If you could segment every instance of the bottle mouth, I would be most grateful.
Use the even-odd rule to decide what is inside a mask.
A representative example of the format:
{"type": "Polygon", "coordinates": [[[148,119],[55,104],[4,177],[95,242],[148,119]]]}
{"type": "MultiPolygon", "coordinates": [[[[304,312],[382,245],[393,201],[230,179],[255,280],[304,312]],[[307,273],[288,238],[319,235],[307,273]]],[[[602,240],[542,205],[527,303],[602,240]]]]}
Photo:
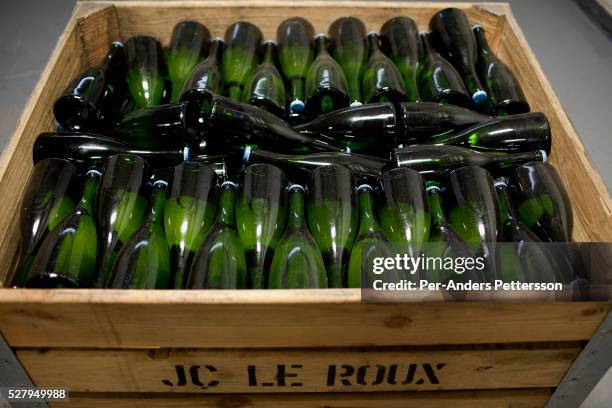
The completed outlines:
{"type": "Polygon", "coordinates": [[[236,183],[232,181],[227,180],[223,182],[220,187],[222,188],[226,186],[230,186],[234,188],[237,188],[237,183],[236,183]]]}
{"type": "Polygon", "coordinates": [[[262,44],[263,45],[270,44],[274,44],[272,45],[276,46],[278,45],[276,41],[272,39],[267,39],[269,40],[265,40],[262,44]]]}
{"type": "Polygon", "coordinates": [[[370,31],[367,33],[367,37],[373,36],[374,35],[379,36],[380,34],[379,32],[375,31],[370,31]]]}
{"type": "Polygon", "coordinates": [[[441,192],[442,190],[440,186],[436,185],[430,185],[426,187],[426,191],[429,192],[441,192]]]}
{"type": "Polygon", "coordinates": [[[361,184],[357,186],[356,189],[357,192],[364,190],[365,191],[373,191],[373,189],[371,185],[369,184],[361,184]]]}
{"type": "Polygon", "coordinates": [[[289,192],[297,191],[304,192],[305,190],[305,189],[302,185],[298,184],[290,184],[287,189],[288,189],[289,192]]]}
{"type": "Polygon", "coordinates": [[[362,104],[362,102],[358,101],[354,101],[350,103],[350,107],[359,106],[363,105],[362,104]]]}
{"type": "Polygon", "coordinates": [[[215,37],[212,41],[214,42],[215,41],[219,42],[224,43],[224,39],[221,37],[217,37],[219,36],[215,37]]]}
{"type": "Polygon", "coordinates": [[[495,188],[500,187],[507,187],[508,184],[507,181],[502,178],[503,179],[499,179],[495,180],[494,185],[495,188]]]}
{"type": "Polygon", "coordinates": [[[99,170],[95,168],[94,168],[87,170],[86,175],[88,175],[92,174],[98,176],[102,176],[102,172],[99,170]]]}
{"type": "Polygon", "coordinates": [[[327,34],[320,32],[322,33],[317,33],[313,38],[313,40],[317,40],[317,39],[322,37],[328,39],[327,34]]]}
{"type": "Polygon", "coordinates": [[[252,148],[250,145],[246,145],[244,148],[243,155],[243,161],[246,162],[249,160],[252,148]]]}
{"type": "Polygon", "coordinates": [[[295,113],[301,113],[304,111],[305,105],[303,101],[296,99],[291,102],[289,106],[291,111],[295,113]]]}
{"type": "Polygon", "coordinates": [[[487,94],[485,91],[479,90],[480,91],[476,91],[472,96],[472,100],[477,104],[481,104],[487,101],[487,94]]]}
{"type": "Polygon", "coordinates": [[[168,186],[168,182],[160,179],[161,180],[156,180],[152,185],[153,187],[160,186],[166,187],[168,186]]]}

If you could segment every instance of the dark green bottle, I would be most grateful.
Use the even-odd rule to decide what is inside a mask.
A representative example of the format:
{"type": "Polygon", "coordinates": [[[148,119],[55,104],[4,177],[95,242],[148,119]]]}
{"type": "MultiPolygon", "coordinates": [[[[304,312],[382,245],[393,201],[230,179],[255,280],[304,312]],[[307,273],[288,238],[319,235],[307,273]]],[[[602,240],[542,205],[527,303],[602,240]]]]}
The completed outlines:
{"type": "Polygon", "coordinates": [[[241,242],[235,227],[234,209],[236,184],[230,181],[222,183],[216,220],[204,238],[193,260],[187,281],[186,287],[190,289],[242,289],[247,287],[247,266],[244,246],[241,242]]]}
{"type": "Polygon", "coordinates": [[[449,135],[434,136],[434,143],[438,145],[453,145],[472,148],[481,151],[491,151],[513,153],[540,150],[550,153],[551,145],[551,131],[548,120],[544,114],[539,112],[512,115],[507,117],[494,117],[463,130],[449,135]]]}
{"type": "Polygon", "coordinates": [[[493,114],[499,116],[511,115],[521,113],[529,112],[530,108],[522,89],[518,81],[512,72],[491,50],[488,45],[485,35],[484,29],[479,25],[473,27],[473,32],[475,36],[478,47],[478,61],[476,66],[488,96],[488,103],[493,114]]]}
{"type": "Polygon", "coordinates": [[[362,152],[373,155],[388,157],[389,150],[396,142],[396,136],[401,130],[401,126],[397,126],[396,111],[392,103],[373,103],[357,106],[340,109],[319,116],[309,122],[293,127],[299,132],[310,136],[324,135],[343,143],[354,152],[362,152]]]}
{"type": "Polygon", "coordinates": [[[542,241],[563,242],[571,242],[573,224],[572,211],[570,200],[561,178],[553,166],[547,163],[537,162],[528,162],[517,168],[512,175],[511,180],[512,187],[511,192],[521,219],[542,241]]]}
{"type": "Polygon", "coordinates": [[[223,77],[228,88],[228,96],[235,101],[240,101],[246,82],[259,62],[260,55],[259,54],[263,35],[258,27],[248,22],[240,21],[231,25],[226,29],[225,36],[225,48],[222,60],[223,77]]]}
{"type": "Polygon", "coordinates": [[[184,162],[174,167],[169,196],[166,201],[164,219],[166,238],[170,248],[171,268],[170,285],[176,289],[185,288],[187,275],[189,271],[196,252],[214,220],[217,203],[217,176],[211,167],[204,163],[184,162]]]}
{"type": "Polygon", "coordinates": [[[449,174],[448,182],[451,193],[454,198],[452,207],[449,213],[451,224],[464,240],[474,248],[478,255],[485,258],[490,279],[495,275],[495,244],[501,236],[501,224],[498,199],[491,174],[481,166],[465,166],[453,171],[449,174]]]}
{"type": "Polygon", "coordinates": [[[306,213],[310,230],[321,252],[325,266],[329,287],[336,288],[348,287],[348,265],[350,253],[357,232],[359,215],[354,185],[354,179],[349,169],[343,166],[334,164],[318,167],[311,172],[306,213]]]}
{"type": "Polygon", "coordinates": [[[521,221],[512,201],[508,190],[507,179],[503,177],[495,180],[495,187],[497,192],[500,209],[500,216],[502,228],[501,239],[498,250],[498,267],[500,278],[506,282],[516,280],[523,282],[556,282],[555,275],[561,272],[551,253],[537,236],[521,221]]]}
{"type": "Polygon", "coordinates": [[[403,79],[399,70],[391,60],[384,54],[380,48],[380,38],[378,34],[373,32],[368,34],[369,50],[369,59],[364,69],[362,82],[363,98],[365,103],[388,102],[397,103],[407,101],[408,99],[403,79]]]}
{"type": "Polygon", "coordinates": [[[225,91],[225,86],[221,71],[221,62],[224,46],[223,38],[215,38],[210,45],[208,56],[191,70],[187,78],[184,83],[181,93],[181,101],[186,97],[184,95],[193,89],[205,89],[215,94],[222,95],[225,91]]]}
{"type": "Polygon", "coordinates": [[[477,52],[476,40],[469,24],[467,17],[463,11],[457,8],[446,8],[436,13],[432,18],[430,22],[432,33],[440,43],[446,55],[457,69],[463,78],[464,82],[473,102],[478,105],[483,104],[487,101],[487,94],[476,72],[477,52]]]}
{"type": "Polygon", "coordinates": [[[64,159],[50,158],[38,162],[34,167],[26,184],[26,188],[21,199],[19,216],[20,236],[20,251],[19,264],[13,279],[13,285],[19,287],[23,286],[28,275],[33,260],[38,248],[45,237],[69,214],[73,211],[75,205],[71,190],[76,174],[76,167],[64,159]]]}
{"type": "Polygon", "coordinates": [[[294,177],[298,177],[303,176],[298,181],[305,181],[311,171],[320,166],[327,166],[335,164],[347,167],[358,180],[371,180],[379,177],[382,169],[387,163],[387,161],[376,157],[344,152],[324,152],[300,155],[288,155],[267,151],[249,146],[245,146],[243,160],[246,163],[268,163],[273,164],[281,168],[294,177]]]}
{"type": "Polygon", "coordinates": [[[435,102],[461,106],[469,108],[473,105],[469,97],[461,76],[453,66],[435,50],[430,33],[422,33],[421,37],[423,44],[424,52],[423,67],[419,79],[419,87],[424,101],[435,102]]]}
{"type": "Polygon", "coordinates": [[[272,41],[266,41],[263,46],[263,58],[261,63],[253,72],[249,79],[246,81],[242,96],[242,101],[258,107],[262,109],[270,112],[281,118],[285,116],[285,88],[283,80],[280,73],[276,67],[277,52],[276,43],[272,41]]]}
{"type": "Polygon", "coordinates": [[[544,150],[510,154],[491,152],[480,152],[467,148],[448,145],[441,146],[427,145],[421,145],[393,149],[391,163],[395,167],[407,167],[415,169],[424,175],[440,175],[462,166],[469,166],[473,165],[485,167],[493,171],[505,171],[510,170],[526,162],[533,161],[547,161],[547,154],[544,150]]]}
{"type": "Polygon", "coordinates": [[[80,166],[86,166],[92,164],[97,164],[101,166],[108,157],[119,154],[132,154],[137,155],[147,160],[152,168],[156,169],[174,166],[189,157],[189,148],[185,147],[165,148],[147,148],[139,147],[111,137],[95,134],[87,134],[72,132],[46,132],[39,135],[36,140],[33,149],[33,158],[34,164],[48,157],[56,157],[69,160],[80,166]]]}
{"type": "Polygon", "coordinates": [[[380,279],[389,282],[393,282],[396,277],[396,270],[387,270],[382,274],[378,275],[374,273],[374,258],[394,258],[395,254],[390,243],[385,236],[376,218],[374,207],[374,200],[372,186],[364,184],[357,187],[360,213],[359,231],[350,254],[348,270],[348,286],[351,288],[372,288],[373,280],[380,279]]]}
{"type": "Polygon", "coordinates": [[[242,150],[244,145],[252,143],[262,147],[285,152],[290,151],[343,151],[344,147],[341,143],[323,135],[312,136],[302,134],[296,131],[287,123],[273,114],[248,104],[234,101],[228,98],[217,96],[205,90],[196,90],[189,94],[189,99],[186,103],[184,119],[191,139],[195,141],[202,151],[207,154],[225,154],[229,152],[242,150]]]}
{"type": "Polygon", "coordinates": [[[430,142],[490,119],[487,115],[459,106],[439,103],[427,102],[412,103],[411,101],[398,104],[398,126],[397,137],[399,142],[406,144],[417,144],[425,142],[430,142]]]}
{"type": "Polygon", "coordinates": [[[176,102],[179,98],[185,82],[194,67],[208,55],[209,48],[209,44],[211,37],[209,30],[203,25],[195,21],[181,21],[174,26],[167,54],[168,74],[172,89],[171,96],[171,102],[176,102]]]}
{"type": "Polygon", "coordinates": [[[328,33],[331,43],[331,54],[343,69],[347,81],[351,104],[361,104],[363,100],[361,89],[363,71],[368,57],[368,46],[366,36],[366,28],[363,22],[355,17],[343,17],[336,20],[330,25],[328,33]]]}
{"type": "Polygon", "coordinates": [[[304,187],[295,184],[289,187],[289,212],[286,231],[280,240],[275,251],[270,268],[268,288],[273,289],[327,288],[328,282],[324,262],[318,247],[308,229],[305,218],[304,209],[304,187]]]}
{"type": "Polygon", "coordinates": [[[271,164],[255,164],[245,168],[241,178],[241,187],[236,206],[236,220],[238,233],[245,247],[248,272],[248,288],[264,289],[268,287],[268,275],[272,260],[279,241],[285,229],[287,218],[287,202],[286,177],[283,171],[271,164]]]}
{"type": "Polygon", "coordinates": [[[170,267],[170,256],[168,246],[164,232],[164,209],[166,198],[167,181],[162,180],[156,180],[151,187],[151,192],[149,213],[132,236],[123,246],[119,252],[107,287],[118,289],[122,288],[137,289],[165,289],[169,287],[170,267]]]}
{"type": "Polygon", "coordinates": [[[166,104],[148,108],[138,109],[126,114],[116,128],[103,132],[106,134],[137,146],[144,147],[164,147],[175,146],[179,144],[183,145],[191,141],[188,137],[184,118],[185,114],[185,106],[181,103],[176,103],[172,104],[166,104]]]}
{"type": "Polygon", "coordinates": [[[101,173],[96,169],[90,169],[85,176],[83,192],[80,202],[73,211],[62,220],[46,237],[38,250],[31,267],[25,286],[37,288],[86,288],[91,287],[94,281],[98,247],[96,226],[93,216],[93,205],[101,173]]]}
{"type": "Polygon", "coordinates": [[[349,106],[350,101],[348,91],[348,85],[342,69],[338,63],[332,58],[328,52],[328,40],[325,35],[319,34],[315,39],[316,57],[307,72],[305,87],[305,95],[306,99],[305,110],[306,117],[313,117],[349,106]]]}
{"type": "Polygon", "coordinates": [[[117,255],[121,248],[138,228],[146,214],[147,206],[147,198],[142,194],[141,187],[147,175],[147,164],[145,160],[138,156],[127,154],[110,156],[104,163],[101,181],[95,198],[94,212],[98,230],[99,241],[97,274],[95,287],[107,287],[117,255]]]}
{"type": "Polygon", "coordinates": [[[277,38],[279,49],[280,66],[284,74],[288,81],[288,96],[290,100],[289,106],[290,112],[299,114],[304,110],[305,104],[305,83],[308,70],[314,59],[314,50],[312,44],[312,39],[314,36],[314,28],[308,21],[300,17],[294,17],[285,20],[277,27],[277,38]]]}
{"type": "Polygon", "coordinates": [[[419,80],[419,74],[423,57],[422,43],[419,37],[417,24],[411,18],[404,16],[399,16],[387,20],[383,25],[380,32],[381,36],[382,49],[389,57],[397,67],[401,73],[406,89],[406,94],[409,101],[416,102],[420,101],[420,97],[418,84],[419,80]]]}
{"type": "Polygon", "coordinates": [[[388,239],[401,253],[405,253],[412,257],[420,256],[424,244],[428,241],[430,233],[430,215],[423,177],[417,171],[407,168],[395,168],[383,172],[381,177],[382,191],[382,201],[379,208],[379,217],[381,226],[388,239]]]}
{"type": "MultiPolygon", "coordinates": [[[[445,213],[444,204],[443,193],[440,182],[430,180],[426,182],[428,198],[428,202],[431,214],[431,224],[429,242],[426,246],[426,254],[429,259],[446,258],[455,258],[459,257],[468,258],[475,258],[474,252],[466,242],[449,222],[445,213]]],[[[483,278],[476,266],[472,272],[457,274],[455,270],[450,268],[444,268],[443,264],[433,262],[429,267],[425,268],[422,273],[422,278],[432,282],[446,283],[450,280],[459,281],[466,281],[470,279],[480,282],[483,278]]]]}
{"type": "Polygon", "coordinates": [[[165,88],[166,68],[164,64],[164,57],[161,45],[155,38],[148,36],[135,36],[130,38],[126,41],[125,46],[127,61],[127,77],[128,88],[137,106],[142,108],[157,105],[161,103],[165,88]]]}
{"type": "Polygon", "coordinates": [[[73,131],[89,131],[98,129],[111,124],[118,119],[120,109],[127,99],[127,89],[125,85],[126,63],[122,42],[113,42],[107,54],[100,64],[86,69],[75,77],[65,91],[54,103],[53,110],[56,121],[60,124],[63,129],[73,131]]]}

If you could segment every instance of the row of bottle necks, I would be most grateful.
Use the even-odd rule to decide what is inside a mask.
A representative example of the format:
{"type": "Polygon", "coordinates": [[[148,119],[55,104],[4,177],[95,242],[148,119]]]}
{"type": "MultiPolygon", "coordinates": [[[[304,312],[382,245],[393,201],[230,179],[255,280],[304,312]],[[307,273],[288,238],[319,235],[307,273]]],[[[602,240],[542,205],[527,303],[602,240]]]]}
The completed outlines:
{"type": "Polygon", "coordinates": [[[277,29],[277,42],[264,42],[261,30],[250,22],[237,22],[227,28],[224,39],[212,39],[208,29],[197,21],[182,21],[174,27],[166,58],[158,40],[149,36],[133,36],[124,43],[114,42],[101,64],[87,69],[76,76],[54,107],[55,117],[63,129],[71,131],[94,131],[116,123],[131,110],[150,107],[183,99],[194,89],[203,89],[257,106],[293,123],[299,123],[338,109],[363,103],[415,101],[439,102],[458,105],[496,116],[528,112],[529,106],[514,73],[489,49],[482,26],[471,27],[464,12],[453,7],[437,12],[430,21],[431,33],[419,33],[415,22],[408,17],[391,18],[380,27],[380,34],[366,32],[365,24],[356,17],[341,17],[331,24],[327,35],[314,36],[314,27],[306,20],[297,16],[283,21],[277,29]]]}
{"type": "Polygon", "coordinates": [[[137,155],[115,155],[106,160],[101,170],[90,168],[82,179],[75,165],[58,157],[41,160],[35,166],[22,200],[20,218],[21,256],[14,280],[15,286],[42,287],[183,288],[284,288],[359,287],[369,284],[375,258],[392,258],[397,254],[420,255],[432,241],[439,255],[484,257],[487,266],[485,279],[506,275],[525,278],[544,277],[549,281],[567,281],[555,260],[545,254],[541,242],[570,242],[572,230],[571,208],[563,185],[552,165],[539,161],[523,163],[496,181],[482,166],[462,166],[441,177],[424,177],[417,170],[399,167],[383,171],[376,183],[358,184],[349,167],[333,164],[313,168],[304,186],[290,183],[291,175],[269,163],[247,165],[240,174],[239,184],[220,180],[211,166],[200,162],[182,162],[169,174],[154,173],[149,179],[147,162],[137,155]],[[496,242],[517,242],[506,255],[515,259],[499,259],[487,246],[496,242]],[[523,262],[525,245],[538,249],[528,262],[523,262]],[[73,190],[80,185],[83,194],[77,203],[73,190]]]}

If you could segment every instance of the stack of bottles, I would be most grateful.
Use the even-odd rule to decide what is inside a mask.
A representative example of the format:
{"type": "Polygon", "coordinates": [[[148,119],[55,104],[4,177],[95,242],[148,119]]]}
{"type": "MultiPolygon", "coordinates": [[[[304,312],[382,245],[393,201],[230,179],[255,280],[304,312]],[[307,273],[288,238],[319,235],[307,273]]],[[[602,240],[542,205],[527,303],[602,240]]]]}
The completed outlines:
{"type": "Polygon", "coordinates": [[[33,147],[34,169],[21,202],[21,257],[13,281],[15,286],[48,287],[175,288],[248,288],[359,287],[373,258],[401,252],[419,256],[428,242],[443,243],[441,251],[486,256],[489,277],[511,272],[486,245],[499,241],[511,242],[570,241],[572,212],[559,176],[546,161],[551,149],[551,130],[545,114],[531,111],[514,73],[489,49],[483,27],[470,25],[463,11],[451,7],[437,12],[430,21],[430,32],[419,32],[414,21],[406,16],[392,18],[370,34],[356,17],[338,18],[325,34],[316,34],[310,22],[297,16],[279,24],[275,41],[264,39],[260,28],[243,20],[227,27],[224,38],[213,38],[206,27],[194,20],[177,23],[166,51],[153,36],[136,36],[112,45],[101,63],[78,74],[53,106],[57,130],[40,134],[33,147]]]}

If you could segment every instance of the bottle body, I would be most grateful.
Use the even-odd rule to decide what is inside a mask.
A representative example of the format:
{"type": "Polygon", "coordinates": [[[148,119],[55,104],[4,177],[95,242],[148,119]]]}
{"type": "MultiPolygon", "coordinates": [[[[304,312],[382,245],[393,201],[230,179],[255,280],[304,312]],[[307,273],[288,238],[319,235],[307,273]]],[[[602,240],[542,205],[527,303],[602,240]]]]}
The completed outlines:
{"type": "Polygon", "coordinates": [[[181,101],[186,93],[193,89],[205,89],[215,94],[222,95],[225,91],[225,86],[221,71],[221,67],[220,62],[222,57],[224,46],[223,38],[215,38],[210,45],[208,57],[198,64],[190,71],[181,91],[181,101]]]}
{"type": "Polygon", "coordinates": [[[380,49],[380,39],[377,33],[370,33],[368,36],[370,58],[364,68],[362,84],[363,98],[365,103],[388,102],[397,103],[407,101],[408,99],[403,79],[399,70],[395,65],[380,49]]]}
{"type": "Polygon", "coordinates": [[[287,228],[279,242],[271,263],[268,288],[272,289],[325,288],[328,284],[324,261],[316,244],[306,225],[304,210],[304,204],[303,187],[299,185],[294,185],[289,188],[288,198],[289,202],[289,213],[287,223],[287,228]]]}
{"type": "Polygon", "coordinates": [[[130,93],[137,106],[141,108],[148,107],[160,104],[166,87],[166,69],[161,45],[157,39],[149,36],[135,36],[130,38],[126,41],[125,46],[127,61],[127,82],[130,93]]]}
{"type": "Polygon", "coordinates": [[[314,59],[314,51],[312,45],[312,39],[314,35],[314,29],[308,21],[299,17],[294,17],[283,21],[277,29],[277,38],[279,46],[279,53],[280,65],[285,76],[288,80],[289,87],[288,91],[290,111],[294,113],[300,113],[304,110],[305,104],[305,83],[308,70],[314,59]]]}
{"type": "Polygon", "coordinates": [[[286,177],[282,170],[272,164],[255,164],[246,167],[241,180],[241,190],[236,205],[236,221],[239,236],[245,247],[248,272],[248,287],[260,289],[268,288],[268,274],[279,241],[285,229],[287,217],[287,204],[286,177]]]}
{"type": "Polygon", "coordinates": [[[331,43],[331,53],[334,58],[342,68],[347,81],[351,104],[359,104],[363,103],[363,99],[361,89],[363,70],[367,60],[368,47],[366,36],[366,29],[364,23],[356,17],[343,17],[336,20],[330,25],[328,33],[331,43]]]}
{"type": "Polygon", "coordinates": [[[174,26],[168,50],[167,60],[168,70],[168,74],[172,89],[171,98],[171,102],[176,102],[179,98],[186,79],[194,67],[207,56],[209,48],[210,36],[209,30],[203,25],[195,21],[181,21],[174,26]]]}
{"type": "Polygon", "coordinates": [[[358,228],[358,210],[354,186],[354,179],[349,169],[340,165],[316,167],[312,172],[310,178],[307,206],[307,214],[308,224],[324,260],[329,287],[338,288],[348,286],[348,265],[350,253],[358,228]]]}
{"type": "Polygon", "coordinates": [[[417,102],[421,100],[420,96],[418,82],[419,75],[423,53],[421,41],[418,32],[418,28],[414,20],[408,17],[402,16],[392,18],[386,21],[381,28],[381,38],[382,48],[397,67],[402,75],[408,100],[412,102],[417,102]]]}
{"type": "Polygon", "coordinates": [[[235,101],[240,101],[247,80],[259,62],[260,57],[259,53],[263,35],[258,27],[248,22],[240,21],[231,25],[226,29],[225,36],[225,48],[222,59],[222,63],[223,77],[228,88],[228,96],[235,101]]]}
{"type": "Polygon", "coordinates": [[[170,285],[176,289],[185,288],[187,276],[197,250],[214,221],[218,197],[216,189],[217,176],[212,167],[204,163],[187,161],[175,166],[167,199],[165,205],[164,220],[165,232],[170,250],[170,260],[171,264],[170,285]]]}

